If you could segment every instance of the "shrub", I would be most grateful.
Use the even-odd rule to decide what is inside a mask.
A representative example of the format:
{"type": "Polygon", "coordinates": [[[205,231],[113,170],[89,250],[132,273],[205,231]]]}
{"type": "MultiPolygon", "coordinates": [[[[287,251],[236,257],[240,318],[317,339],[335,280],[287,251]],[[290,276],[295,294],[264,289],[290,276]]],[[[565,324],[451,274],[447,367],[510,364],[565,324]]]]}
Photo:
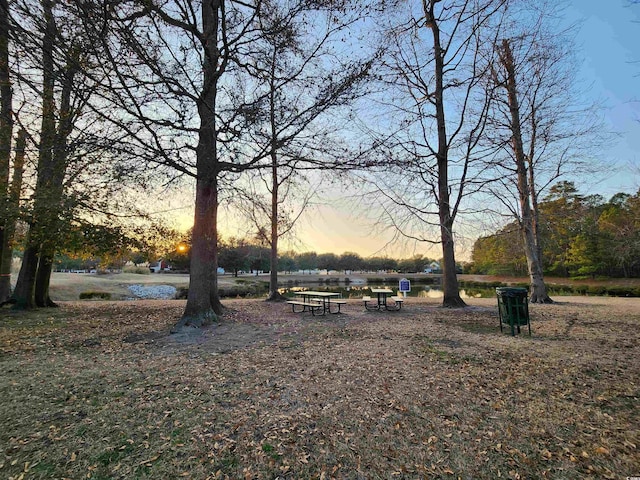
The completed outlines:
{"type": "Polygon", "coordinates": [[[151,273],[150,269],[147,267],[138,266],[134,266],[134,267],[129,266],[124,268],[124,272],[128,273],[137,274],[150,275],[151,273]]]}
{"type": "Polygon", "coordinates": [[[587,285],[577,285],[573,287],[574,291],[574,292],[580,295],[586,295],[589,288],[587,285]]]}
{"type": "Polygon", "coordinates": [[[640,289],[631,287],[617,286],[613,286],[608,288],[606,293],[611,296],[622,297],[635,297],[640,296],[640,289]]]}
{"type": "Polygon", "coordinates": [[[592,295],[603,295],[607,292],[607,288],[604,286],[589,286],[587,290],[587,294],[592,295]]]}
{"type": "Polygon", "coordinates": [[[110,300],[111,298],[111,293],[107,292],[93,291],[88,291],[84,292],[79,293],[79,299],[92,299],[96,298],[106,300],[110,300]]]}
{"type": "MultiPolygon", "coordinates": [[[[266,290],[268,290],[268,285],[256,285],[237,285],[221,287],[218,288],[218,294],[220,298],[251,298],[263,296],[266,290]]],[[[187,299],[188,295],[188,287],[179,287],[175,296],[176,299],[187,299]]]]}
{"type": "Polygon", "coordinates": [[[549,287],[550,292],[555,292],[553,293],[563,295],[575,293],[580,293],[577,288],[583,289],[582,294],[586,294],[587,287],[585,286],[573,287],[569,285],[559,284],[550,284],[549,287]]]}

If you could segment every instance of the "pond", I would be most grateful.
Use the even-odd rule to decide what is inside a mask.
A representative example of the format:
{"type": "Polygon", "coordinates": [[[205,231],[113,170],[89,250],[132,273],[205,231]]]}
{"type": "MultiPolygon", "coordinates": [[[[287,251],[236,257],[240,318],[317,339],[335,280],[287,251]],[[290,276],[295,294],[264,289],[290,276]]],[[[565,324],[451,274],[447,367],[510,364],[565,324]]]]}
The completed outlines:
{"type": "MultiPolygon", "coordinates": [[[[360,298],[371,293],[370,287],[365,285],[349,286],[330,286],[319,284],[305,284],[305,286],[285,287],[279,289],[279,292],[287,296],[293,296],[294,292],[305,290],[313,290],[326,291],[340,293],[343,298],[360,298]]],[[[420,285],[412,284],[410,292],[406,292],[408,297],[419,297],[439,299],[443,297],[442,289],[437,286],[431,285],[420,285]]],[[[491,288],[485,289],[475,288],[459,289],[461,298],[490,298],[495,297],[495,289],[491,288]]],[[[375,285],[374,288],[389,288],[397,292],[398,285],[386,285],[375,285]]]]}

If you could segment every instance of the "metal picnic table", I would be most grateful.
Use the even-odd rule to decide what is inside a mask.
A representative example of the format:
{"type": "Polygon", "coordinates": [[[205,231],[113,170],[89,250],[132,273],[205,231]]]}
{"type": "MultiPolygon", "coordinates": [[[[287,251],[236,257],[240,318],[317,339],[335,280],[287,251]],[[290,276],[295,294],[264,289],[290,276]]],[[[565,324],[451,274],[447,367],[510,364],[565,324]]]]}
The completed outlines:
{"type": "Polygon", "coordinates": [[[304,291],[294,292],[294,295],[302,297],[302,302],[291,302],[294,313],[299,313],[309,310],[315,315],[317,311],[321,309],[323,316],[326,312],[333,313],[339,313],[341,305],[345,304],[346,300],[331,300],[335,297],[340,297],[340,293],[324,291],[314,291],[308,290],[304,291]],[[301,305],[303,309],[298,312],[295,311],[295,305],[301,305]],[[332,305],[336,305],[337,309],[334,311],[330,310],[332,305]]]}
{"type": "Polygon", "coordinates": [[[363,299],[365,306],[366,310],[380,310],[384,308],[386,310],[400,310],[403,300],[400,296],[393,296],[394,293],[393,290],[386,288],[371,288],[372,294],[377,294],[377,302],[372,307],[367,304],[372,303],[370,297],[364,297],[363,299]],[[388,304],[387,300],[390,296],[394,303],[391,305],[388,304]]]}

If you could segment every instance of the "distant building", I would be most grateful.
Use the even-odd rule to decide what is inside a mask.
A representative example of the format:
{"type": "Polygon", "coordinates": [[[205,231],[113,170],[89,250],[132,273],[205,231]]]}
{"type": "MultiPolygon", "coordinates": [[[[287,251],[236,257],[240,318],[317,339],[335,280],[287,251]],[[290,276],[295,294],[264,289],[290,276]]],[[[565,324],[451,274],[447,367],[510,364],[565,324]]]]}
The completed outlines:
{"type": "Polygon", "coordinates": [[[164,271],[170,271],[171,267],[166,260],[162,259],[161,259],[157,261],[157,262],[149,264],[149,268],[152,274],[153,273],[158,273],[164,271]]]}
{"type": "Polygon", "coordinates": [[[428,265],[424,268],[424,272],[422,273],[428,274],[435,273],[439,273],[441,272],[441,268],[439,262],[435,261],[433,261],[428,265]]]}

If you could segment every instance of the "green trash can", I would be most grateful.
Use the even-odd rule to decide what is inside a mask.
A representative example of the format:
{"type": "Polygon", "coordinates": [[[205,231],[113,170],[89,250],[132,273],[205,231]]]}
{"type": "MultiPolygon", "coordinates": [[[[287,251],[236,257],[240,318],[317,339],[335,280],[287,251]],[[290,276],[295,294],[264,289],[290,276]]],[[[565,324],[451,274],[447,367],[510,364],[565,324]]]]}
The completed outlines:
{"type": "Polygon", "coordinates": [[[503,332],[503,323],[509,325],[511,330],[511,334],[515,335],[516,329],[518,334],[521,332],[520,327],[526,325],[528,326],[529,335],[531,335],[531,331],[528,307],[528,292],[526,288],[501,287],[496,289],[500,322],[500,328],[503,332]]]}

